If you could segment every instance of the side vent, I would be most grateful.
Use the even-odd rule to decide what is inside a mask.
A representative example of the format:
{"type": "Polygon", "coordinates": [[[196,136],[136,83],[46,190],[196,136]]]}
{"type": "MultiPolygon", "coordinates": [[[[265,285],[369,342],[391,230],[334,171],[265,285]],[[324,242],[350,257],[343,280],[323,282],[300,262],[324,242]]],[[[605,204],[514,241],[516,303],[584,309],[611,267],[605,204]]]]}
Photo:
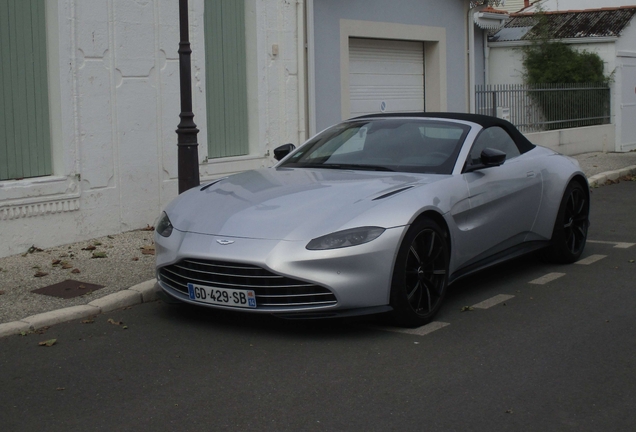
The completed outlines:
{"type": "Polygon", "coordinates": [[[387,193],[373,199],[373,201],[378,200],[384,199],[404,191],[412,188],[414,186],[407,186],[387,193]]]}

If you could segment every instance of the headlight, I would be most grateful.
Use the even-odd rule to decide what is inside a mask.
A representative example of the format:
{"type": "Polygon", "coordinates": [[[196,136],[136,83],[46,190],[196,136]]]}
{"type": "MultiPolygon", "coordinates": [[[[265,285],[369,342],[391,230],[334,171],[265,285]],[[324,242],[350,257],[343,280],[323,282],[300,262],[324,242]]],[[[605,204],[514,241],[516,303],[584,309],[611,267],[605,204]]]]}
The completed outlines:
{"type": "Polygon", "coordinates": [[[162,213],[157,220],[155,224],[155,231],[160,235],[164,237],[168,237],[172,234],[173,227],[166,213],[162,211],[162,213]]]}
{"type": "Polygon", "coordinates": [[[385,230],[384,228],[376,227],[361,227],[341,231],[333,233],[311,240],[305,248],[309,250],[324,250],[348,247],[363,244],[372,241],[381,235],[385,230]]]}

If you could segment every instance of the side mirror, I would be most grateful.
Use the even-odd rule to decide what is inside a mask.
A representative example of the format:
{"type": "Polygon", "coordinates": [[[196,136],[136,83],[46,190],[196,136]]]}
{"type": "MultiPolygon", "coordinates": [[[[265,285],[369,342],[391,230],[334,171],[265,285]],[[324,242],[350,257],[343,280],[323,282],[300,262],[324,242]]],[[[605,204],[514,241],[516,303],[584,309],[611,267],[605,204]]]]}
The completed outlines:
{"type": "Polygon", "coordinates": [[[275,149],[274,150],[274,158],[278,161],[279,161],[285,157],[292,151],[296,148],[294,144],[289,143],[280,146],[275,149]]]}
{"type": "Polygon", "coordinates": [[[491,167],[501,166],[505,161],[506,157],[506,153],[496,149],[492,148],[486,148],[481,152],[480,157],[481,163],[472,165],[468,165],[463,172],[471,172],[491,167]]]}
{"type": "Polygon", "coordinates": [[[505,161],[506,157],[506,153],[496,149],[490,148],[485,148],[481,153],[480,157],[483,164],[487,167],[498,166],[502,165],[505,161]]]}

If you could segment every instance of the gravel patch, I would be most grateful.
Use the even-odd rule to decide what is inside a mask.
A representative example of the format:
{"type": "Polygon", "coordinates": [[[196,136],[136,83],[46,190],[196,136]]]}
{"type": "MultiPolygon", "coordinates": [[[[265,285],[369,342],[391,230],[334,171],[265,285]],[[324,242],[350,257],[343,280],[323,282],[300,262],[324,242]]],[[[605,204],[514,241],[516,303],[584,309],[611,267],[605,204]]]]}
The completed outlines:
{"type": "Polygon", "coordinates": [[[36,314],[73,306],[84,305],[109,294],[123,290],[154,277],[154,244],[152,231],[138,230],[43,250],[39,249],[35,246],[23,254],[0,258],[0,324],[24,318],[36,314]],[[105,287],[86,295],[70,299],[62,299],[33,293],[30,291],[63,281],[69,279],[101,285],[105,287]],[[104,254],[104,258],[92,258],[104,254]],[[45,273],[40,278],[34,275],[45,273]]]}

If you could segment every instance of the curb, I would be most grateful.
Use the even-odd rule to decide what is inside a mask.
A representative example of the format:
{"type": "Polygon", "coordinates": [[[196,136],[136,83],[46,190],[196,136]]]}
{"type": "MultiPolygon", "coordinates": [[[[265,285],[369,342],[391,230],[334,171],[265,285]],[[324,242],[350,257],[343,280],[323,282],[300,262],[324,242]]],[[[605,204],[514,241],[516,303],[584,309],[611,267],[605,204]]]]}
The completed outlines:
{"type": "Polygon", "coordinates": [[[73,320],[85,318],[129,306],[142,303],[151,302],[157,299],[157,282],[155,278],[95,300],[85,305],[74,306],[43,313],[30,316],[21,320],[0,324],[0,338],[25,332],[56,324],[73,320]]]}
{"type": "Polygon", "coordinates": [[[636,165],[632,165],[618,170],[604,172],[599,174],[597,174],[588,178],[588,182],[590,187],[594,187],[603,186],[607,180],[616,180],[623,176],[635,174],[636,172],[636,165]]]}

